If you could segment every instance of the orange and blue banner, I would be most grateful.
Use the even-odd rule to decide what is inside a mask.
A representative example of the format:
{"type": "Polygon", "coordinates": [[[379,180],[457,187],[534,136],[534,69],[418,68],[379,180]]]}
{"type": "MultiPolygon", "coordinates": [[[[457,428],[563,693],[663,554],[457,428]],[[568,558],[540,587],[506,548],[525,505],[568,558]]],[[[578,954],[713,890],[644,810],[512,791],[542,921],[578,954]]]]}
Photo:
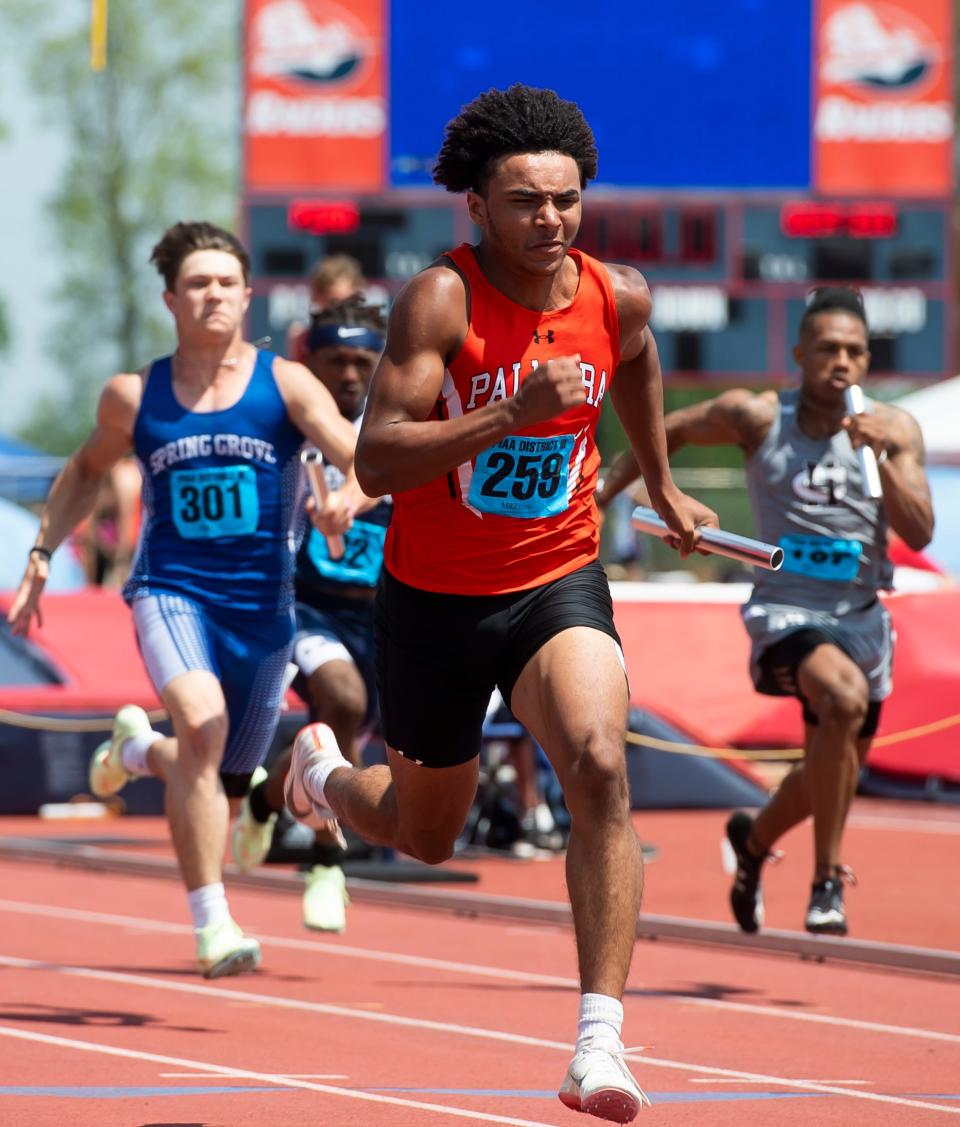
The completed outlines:
{"type": "Polygon", "coordinates": [[[245,190],[258,193],[334,189],[376,192],[385,186],[387,119],[384,0],[247,0],[245,29],[244,168],[245,190]]]}
{"type": "Polygon", "coordinates": [[[820,194],[942,198],[952,193],[954,161],[953,48],[953,0],[818,0],[815,13],[814,50],[813,188],[820,194]]]}

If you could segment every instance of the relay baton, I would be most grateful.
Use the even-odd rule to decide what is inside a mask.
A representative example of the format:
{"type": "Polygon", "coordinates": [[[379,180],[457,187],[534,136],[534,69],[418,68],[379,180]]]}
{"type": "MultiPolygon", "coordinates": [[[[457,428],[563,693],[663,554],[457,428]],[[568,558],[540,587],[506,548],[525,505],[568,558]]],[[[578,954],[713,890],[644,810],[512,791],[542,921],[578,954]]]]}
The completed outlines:
{"type": "MultiPolygon", "coordinates": [[[[868,444],[856,448],[863,483],[864,495],[872,499],[882,498],[882,490],[877,459],[874,450],[868,444]]],[[[844,391],[845,407],[849,415],[858,415],[867,413],[862,388],[858,385],[848,385],[844,391]]]]}
{"type": "MultiPolygon", "coordinates": [[[[300,457],[310,488],[318,512],[322,512],[327,501],[328,491],[323,466],[323,457],[319,450],[312,448],[302,450],[300,457]]],[[[332,560],[341,560],[345,553],[345,544],[342,536],[338,534],[325,536],[329,555],[332,560]]]]}
{"type": "MultiPolygon", "coordinates": [[[[783,563],[784,553],[781,547],[710,527],[700,527],[697,548],[708,553],[726,557],[743,563],[773,571],[779,570],[783,563]]],[[[633,511],[631,524],[636,531],[664,538],[675,534],[654,510],[639,505],[633,511]]]]}

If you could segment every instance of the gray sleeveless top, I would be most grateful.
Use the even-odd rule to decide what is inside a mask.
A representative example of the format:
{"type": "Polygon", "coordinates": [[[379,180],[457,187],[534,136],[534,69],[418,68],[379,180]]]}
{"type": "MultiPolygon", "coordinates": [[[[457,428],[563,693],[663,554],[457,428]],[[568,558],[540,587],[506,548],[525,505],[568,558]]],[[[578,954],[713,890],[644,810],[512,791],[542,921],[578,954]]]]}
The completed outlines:
{"type": "Polygon", "coordinates": [[[881,501],[866,498],[857,456],[845,430],[823,440],[804,435],[797,423],[798,389],[780,393],[778,410],[763,444],[747,462],[746,473],[758,538],[784,547],[784,565],[778,573],[757,569],[751,601],[793,605],[840,615],[862,608],[873,601],[879,589],[891,589],[893,569],[886,552],[887,524],[881,501]]]}

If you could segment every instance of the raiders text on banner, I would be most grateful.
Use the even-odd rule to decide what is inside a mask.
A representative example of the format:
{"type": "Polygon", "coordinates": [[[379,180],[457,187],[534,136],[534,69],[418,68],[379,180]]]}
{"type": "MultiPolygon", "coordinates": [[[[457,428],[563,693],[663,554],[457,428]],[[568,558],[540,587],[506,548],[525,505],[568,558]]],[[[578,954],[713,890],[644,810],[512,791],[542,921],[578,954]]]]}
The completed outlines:
{"type": "Polygon", "coordinates": [[[247,0],[245,38],[244,172],[246,190],[256,192],[289,191],[335,188],[376,191],[382,189],[387,120],[384,58],[385,36],[382,0],[247,0]]]}
{"type": "Polygon", "coordinates": [[[951,194],[953,185],[952,0],[819,0],[816,19],[814,156],[815,190],[827,194],[868,194],[943,198],[951,194]]]}

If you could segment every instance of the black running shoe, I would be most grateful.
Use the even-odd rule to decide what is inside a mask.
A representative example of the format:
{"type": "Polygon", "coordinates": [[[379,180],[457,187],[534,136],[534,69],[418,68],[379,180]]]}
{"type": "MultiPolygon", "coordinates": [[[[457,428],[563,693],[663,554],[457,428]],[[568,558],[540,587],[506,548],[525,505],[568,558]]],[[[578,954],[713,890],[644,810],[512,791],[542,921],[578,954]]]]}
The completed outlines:
{"type": "Polygon", "coordinates": [[[730,894],[730,904],[738,926],[746,933],[757,933],[764,920],[764,913],[762,893],[760,886],[760,872],[766,856],[758,859],[749,852],[747,845],[754,820],[744,811],[736,811],[729,818],[726,827],[726,835],[736,859],[736,874],[730,894]]]}
{"type": "Polygon", "coordinates": [[[806,931],[816,934],[847,935],[848,929],[844,900],[844,880],[855,883],[855,878],[850,870],[841,865],[833,878],[829,878],[813,885],[805,923],[806,931]]]}

